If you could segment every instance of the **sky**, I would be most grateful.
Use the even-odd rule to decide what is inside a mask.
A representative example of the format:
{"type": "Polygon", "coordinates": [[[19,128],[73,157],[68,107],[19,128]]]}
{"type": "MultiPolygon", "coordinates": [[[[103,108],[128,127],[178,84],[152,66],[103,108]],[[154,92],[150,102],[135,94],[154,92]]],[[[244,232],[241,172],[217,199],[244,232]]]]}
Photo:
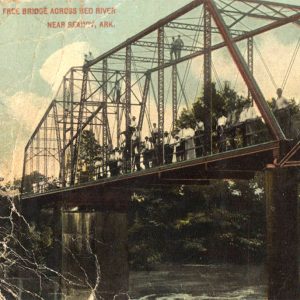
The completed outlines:
{"type": "MultiPolygon", "coordinates": [[[[0,176],[10,181],[13,177],[20,177],[23,163],[23,150],[30,136],[55,94],[62,77],[70,67],[82,65],[83,54],[92,51],[95,56],[99,55],[127,39],[161,18],[190,2],[190,0],[61,0],[0,0],[0,66],[1,70],[0,85],[0,176]],[[17,8],[21,11],[25,8],[45,8],[49,9],[59,7],[77,8],[82,7],[112,7],[116,8],[116,13],[109,15],[84,15],[84,20],[109,21],[113,22],[114,28],[88,28],[84,29],[76,28],[48,28],[47,24],[51,21],[62,21],[66,22],[80,19],[79,15],[24,15],[8,14],[6,9],[17,8]]],[[[257,39],[257,44],[278,86],[282,82],[299,36],[300,29],[292,25],[285,29],[273,32],[257,39]]],[[[220,77],[221,81],[228,80],[235,83],[236,89],[245,94],[245,87],[237,78],[232,68],[226,67],[229,57],[225,52],[214,56],[214,65],[217,70],[221,68],[220,77]]],[[[274,88],[258,56],[255,63],[256,76],[266,99],[270,99],[274,94],[274,88]]],[[[287,97],[300,99],[299,79],[299,70],[300,62],[298,54],[285,91],[287,97]]],[[[191,71],[194,77],[198,78],[200,59],[192,64],[191,71]]],[[[278,0],[277,2],[297,4],[298,0],[278,0]]]]}

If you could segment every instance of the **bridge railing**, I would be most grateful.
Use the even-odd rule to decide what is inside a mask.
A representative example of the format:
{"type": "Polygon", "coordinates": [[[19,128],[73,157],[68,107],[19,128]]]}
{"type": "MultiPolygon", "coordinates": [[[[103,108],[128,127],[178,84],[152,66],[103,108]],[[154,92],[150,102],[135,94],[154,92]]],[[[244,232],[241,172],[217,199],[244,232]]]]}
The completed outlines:
{"type": "MultiPolygon", "coordinates": [[[[156,143],[151,143],[150,148],[147,148],[144,141],[139,140],[134,142],[130,141],[130,152],[126,146],[114,149],[108,152],[108,159],[106,165],[100,160],[95,159],[93,167],[82,164],[78,171],[76,179],[75,185],[85,184],[87,182],[96,181],[142,171],[142,172],[165,165],[165,166],[208,156],[227,151],[229,151],[254,145],[270,140],[270,136],[268,130],[259,116],[258,118],[237,123],[233,126],[219,126],[213,131],[212,140],[212,148],[208,150],[205,144],[205,136],[203,130],[197,130],[194,136],[190,137],[180,137],[179,133],[173,133],[173,136],[167,138],[167,142],[162,144],[156,143]]],[[[53,178],[37,178],[32,184],[32,194],[43,193],[64,187],[61,179],[53,178]]],[[[67,181],[65,187],[71,187],[71,183],[67,181]]]]}

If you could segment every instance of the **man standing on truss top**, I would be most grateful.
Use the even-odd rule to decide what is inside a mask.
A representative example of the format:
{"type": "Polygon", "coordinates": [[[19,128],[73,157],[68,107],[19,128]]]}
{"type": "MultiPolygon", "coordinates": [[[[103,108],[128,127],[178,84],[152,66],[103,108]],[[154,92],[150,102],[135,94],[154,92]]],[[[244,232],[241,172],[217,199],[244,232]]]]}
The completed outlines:
{"type": "Polygon", "coordinates": [[[172,37],[172,40],[170,52],[170,58],[171,62],[173,59],[173,57],[174,55],[176,59],[176,42],[175,37],[172,37]]]}
{"type": "Polygon", "coordinates": [[[180,35],[178,35],[178,36],[174,43],[175,45],[175,58],[176,60],[180,58],[181,56],[181,51],[184,46],[184,44],[182,40],[180,35]]]}

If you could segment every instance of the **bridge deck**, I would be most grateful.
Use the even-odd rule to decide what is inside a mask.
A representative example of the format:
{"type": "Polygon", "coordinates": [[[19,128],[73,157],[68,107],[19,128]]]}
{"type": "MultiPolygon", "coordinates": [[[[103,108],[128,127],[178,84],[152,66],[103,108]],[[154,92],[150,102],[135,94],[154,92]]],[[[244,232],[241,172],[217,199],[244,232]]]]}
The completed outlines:
{"type": "Polygon", "coordinates": [[[271,164],[278,155],[280,151],[280,141],[273,141],[257,145],[238,149],[189,160],[156,167],[149,169],[94,181],[72,187],[60,188],[43,193],[31,194],[23,194],[21,198],[24,201],[36,200],[44,205],[50,205],[54,202],[63,202],[66,206],[79,205],[101,205],[101,195],[108,190],[129,190],[149,185],[164,184],[207,184],[209,180],[222,179],[251,179],[257,171],[262,171],[267,164],[271,164]]]}

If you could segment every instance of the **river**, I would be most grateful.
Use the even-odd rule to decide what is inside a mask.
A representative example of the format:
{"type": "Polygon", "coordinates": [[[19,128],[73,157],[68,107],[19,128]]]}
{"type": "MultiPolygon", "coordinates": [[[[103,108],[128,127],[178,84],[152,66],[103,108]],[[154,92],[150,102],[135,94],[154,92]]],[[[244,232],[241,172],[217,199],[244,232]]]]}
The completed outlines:
{"type": "Polygon", "coordinates": [[[155,300],[153,299],[162,300],[169,299],[173,300],[194,299],[204,300],[215,299],[221,300],[230,299],[238,299],[253,300],[266,299],[266,277],[263,266],[223,264],[219,265],[162,265],[157,270],[148,272],[130,272],[130,295],[131,299],[155,300]]]}
{"type": "MultiPolygon", "coordinates": [[[[129,293],[130,299],[141,300],[228,300],[256,300],[267,299],[266,294],[266,277],[263,266],[222,264],[218,265],[172,265],[162,264],[153,271],[131,271],[129,279],[129,293]]],[[[73,290],[66,299],[71,300],[87,300],[94,299],[91,295],[91,291],[80,289],[73,290]]],[[[58,288],[58,284],[53,281],[54,285],[47,287],[40,296],[46,300],[56,300],[61,298],[57,295],[58,288]]],[[[15,283],[21,288],[32,290],[33,286],[37,285],[35,289],[38,292],[38,283],[25,278],[23,279],[16,279],[15,283]]],[[[19,299],[26,300],[37,299],[29,294],[24,292],[19,292],[19,299]]]]}

